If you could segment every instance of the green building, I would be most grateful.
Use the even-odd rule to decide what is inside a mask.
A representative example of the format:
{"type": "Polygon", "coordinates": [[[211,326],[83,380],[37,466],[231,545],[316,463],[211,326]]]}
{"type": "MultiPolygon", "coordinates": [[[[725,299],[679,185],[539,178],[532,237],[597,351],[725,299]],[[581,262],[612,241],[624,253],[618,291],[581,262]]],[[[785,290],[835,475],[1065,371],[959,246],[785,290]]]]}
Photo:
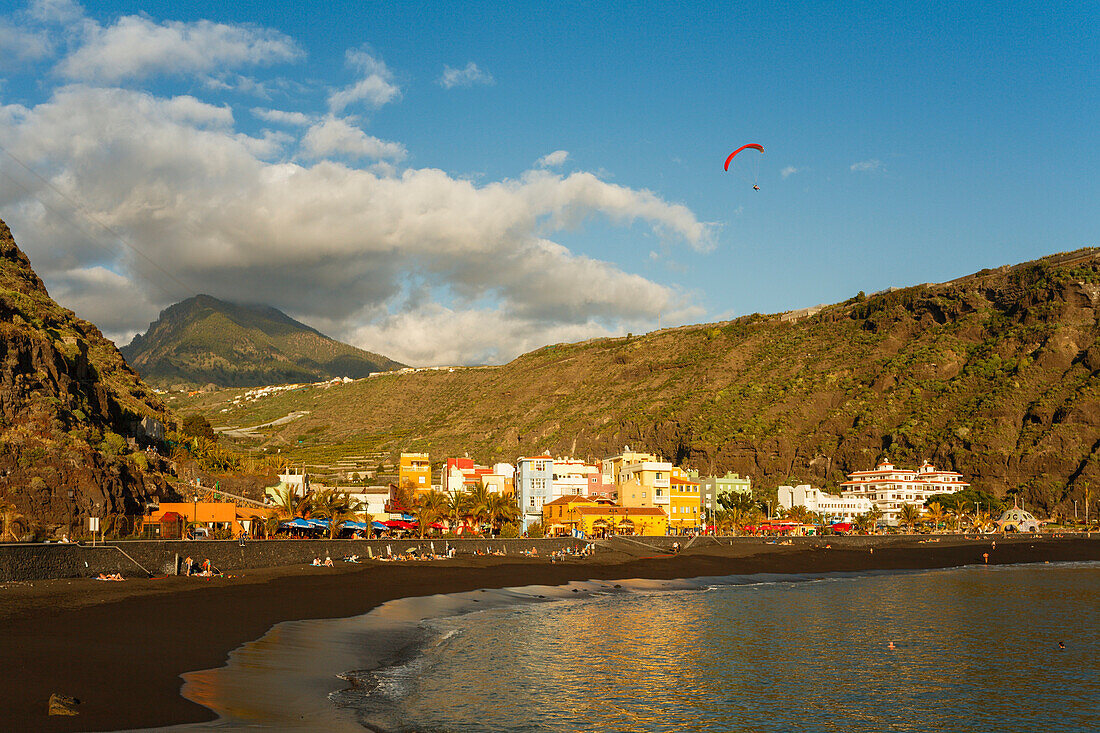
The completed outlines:
{"type": "Polygon", "coordinates": [[[740,477],[738,473],[729,472],[723,477],[710,476],[706,477],[700,477],[697,471],[689,471],[688,474],[692,481],[697,481],[700,486],[701,503],[704,515],[709,523],[714,512],[721,508],[716,499],[719,494],[729,492],[740,492],[751,495],[751,479],[747,477],[740,477]]]}

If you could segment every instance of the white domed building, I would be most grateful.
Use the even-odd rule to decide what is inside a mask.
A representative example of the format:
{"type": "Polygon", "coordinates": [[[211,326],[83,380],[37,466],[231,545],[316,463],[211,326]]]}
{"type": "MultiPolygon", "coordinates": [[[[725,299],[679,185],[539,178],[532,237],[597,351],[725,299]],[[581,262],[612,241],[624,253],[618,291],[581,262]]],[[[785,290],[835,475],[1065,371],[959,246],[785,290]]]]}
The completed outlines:
{"type": "Polygon", "coordinates": [[[999,531],[1006,532],[1038,532],[1040,528],[1038,520],[1030,513],[1018,507],[1014,507],[1005,511],[995,522],[999,531]]]}

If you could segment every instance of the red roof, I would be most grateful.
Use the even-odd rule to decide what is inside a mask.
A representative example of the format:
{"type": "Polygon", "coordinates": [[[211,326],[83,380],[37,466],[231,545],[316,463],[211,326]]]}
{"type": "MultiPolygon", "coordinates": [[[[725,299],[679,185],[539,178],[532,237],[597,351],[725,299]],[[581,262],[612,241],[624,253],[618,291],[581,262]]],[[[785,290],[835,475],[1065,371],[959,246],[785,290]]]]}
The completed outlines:
{"type": "Polygon", "coordinates": [[[184,517],[178,513],[173,511],[167,511],[156,521],[161,523],[170,522],[174,522],[183,521],[184,517]]]}
{"type": "Polygon", "coordinates": [[[552,501],[544,503],[544,506],[565,505],[579,501],[593,501],[590,499],[581,495],[565,495],[552,501]]]}

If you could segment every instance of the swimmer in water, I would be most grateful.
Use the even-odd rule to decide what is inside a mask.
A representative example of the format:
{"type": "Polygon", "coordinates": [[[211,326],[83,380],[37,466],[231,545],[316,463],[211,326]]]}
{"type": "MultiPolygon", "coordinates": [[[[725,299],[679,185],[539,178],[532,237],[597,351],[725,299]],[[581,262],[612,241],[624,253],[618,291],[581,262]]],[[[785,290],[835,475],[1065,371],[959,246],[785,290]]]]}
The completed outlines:
{"type": "Polygon", "coordinates": [[[1059,644],[1059,649],[1061,650],[1065,650],[1066,647],[1064,641],[1060,641],[1059,644]]]}
{"type": "Polygon", "coordinates": [[[894,642],[890,641],[888,645],[888,649],[892,650],[896,649],[894,642]]]}

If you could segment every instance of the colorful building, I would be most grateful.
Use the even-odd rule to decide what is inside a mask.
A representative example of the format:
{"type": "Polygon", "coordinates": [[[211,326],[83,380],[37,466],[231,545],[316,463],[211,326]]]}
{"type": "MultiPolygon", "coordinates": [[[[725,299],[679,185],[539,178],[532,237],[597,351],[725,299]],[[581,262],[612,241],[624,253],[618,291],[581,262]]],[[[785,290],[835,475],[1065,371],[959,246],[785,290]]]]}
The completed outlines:
{"type": "MultiPolygon", "coordinates": [[[[238,516],[238,507],[230,502],[199,502],[162,502],[156,511],[143,517],[143,534],[155,532],[159,534],[161,521],[164,515],[170,512],[178,515],[182,518],[185,527],[195,526],[206,529],[210,532],[228,530],[235,537],[245,532],[245,528],[238,516]]],[[[268,512],[257,508],[255,514],[263,514],[268,512]]]]}
{"type": "Polygon", "coordinates": [[[699,482],[694,480],[681,468],[673,467],[671,471],[670,484],[667,490],[667,511],[670,530],[674,532],[694,530],[702,525],[701,498],[699,482]]]}
{"type": "Polygon", "coordinates": [[[543,504],[552,499],[551,492],[553,477],[553,459],[548,453],[531,457],[522,457],[517,461],[514,482],[517,500],[521,513],[524,532],[532,523],[541,521],[543,504]]]}
{"type": "Polygon", "coordinates": [[[615,484],[618,504],[625,507],[661,507],[663,512],[668,503],[672,464],[652,454],[635,452],[625,450],[622,454],[603,460],[603,481],[615,484]]]}
{"type": "Polygon", "coordinates": [[[419,492],[431,491],[432,487],[431,476],[431,467],[428,453],[401,453],[398,474],[398,485],[402,487],[410,486],[419,492]]]}
{"type": "Polygon", "coordinates": [[[573,509],[577,522],[577,527],[584,537],[593,538],[617,534],[641,536],[665,536],[668,531],[668,520],[663,510],[657,507],[629,507],[603,504],[577,506],[573,509]]]}
{"type": "Polygon", "coordinates": [[[578,508],[598,506],[598,502],[583,495],[574,494],[560,497],[544,503],[542,523],[547,536],[568,536],[573,534],[575,529],[580,528],[581,522],[578,508]]]}
{"type": "Polygon", "coordinates": [[[751,480],[747,477],[741,477],[738,473],[729,472],[723,477],[710,476],[700,477],[697,471],[689,471],[688,476],[699,483],[700,489],[702,511],[707,518],[712,517],[721,507],[718,501],[718,496],[727,493],[743,493],[751,495],[751,480]]]}

